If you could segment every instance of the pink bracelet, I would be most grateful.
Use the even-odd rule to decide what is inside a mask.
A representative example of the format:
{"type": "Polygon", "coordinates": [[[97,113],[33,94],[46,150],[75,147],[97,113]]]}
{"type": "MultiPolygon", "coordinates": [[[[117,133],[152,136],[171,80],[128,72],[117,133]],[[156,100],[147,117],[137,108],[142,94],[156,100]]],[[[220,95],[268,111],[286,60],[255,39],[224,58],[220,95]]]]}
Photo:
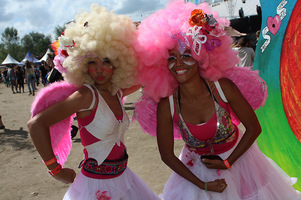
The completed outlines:
{"type": "Polygon", "coordinates": [[[226,158],[224,161],[223,161],[225,165],[227,168],[228,169],[232,168],[231,167],[231,166],[226,158]]]}

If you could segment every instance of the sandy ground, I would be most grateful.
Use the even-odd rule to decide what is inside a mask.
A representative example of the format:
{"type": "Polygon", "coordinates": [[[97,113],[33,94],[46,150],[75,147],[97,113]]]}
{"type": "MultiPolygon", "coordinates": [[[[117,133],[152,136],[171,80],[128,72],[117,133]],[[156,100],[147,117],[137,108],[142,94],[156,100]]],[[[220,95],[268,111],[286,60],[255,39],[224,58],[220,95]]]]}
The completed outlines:
{"type": "MultiPolygon", "coordinates": [[[[42,163],[41,159],[34,147],[28,132],[27,123],[31,116],[30,111],[31,104],[34,98],[33,96],[29,96],[27,86],[25,86],[25,93],[12,94],[14,93],[2,83],[0,85],[0,113],[6,129],[0,131],[0,154],[2,161],[0,164],[0,200],[53,200],[62,199],[69,186],[57,181],[48,175],[46,166],[42,163]]],[[[133,122],[125,135],[125,143],[127,147],[129,158],[128,166],[143,179],[152,190],[158,194],[162,193],[164,185],[172,171],[161,161],[158,150],[155,138],[143,132],[137,122],[133,122]]],[[[79,133],[73,140],[73,146],[69,157],[65,167],[69,167],[79,172],[78,165],[83,157],[83,148],[80,142],[79,133]]],[[[141,93],[137,92],[128,97],[125,106],[130,119],[133,114],[133,104],[139,97],[141,93]]],[[[178,156],[183,145],[183,141],[175,141],[175,154],[178,156]]],[[[43,88],[40,85],[38,89],[43,88]]]]}

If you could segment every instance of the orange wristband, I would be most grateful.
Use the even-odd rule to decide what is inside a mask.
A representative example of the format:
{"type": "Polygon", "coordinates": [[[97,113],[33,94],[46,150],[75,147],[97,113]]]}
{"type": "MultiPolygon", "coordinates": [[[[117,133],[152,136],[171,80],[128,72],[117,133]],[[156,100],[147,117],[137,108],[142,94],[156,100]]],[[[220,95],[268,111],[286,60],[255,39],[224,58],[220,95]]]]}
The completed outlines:
{"type": "Polygon", "coordinates": [[[54,157],[53,158],[49,160],[44,162],[46,166],[49,166],[55,163],[56,161],[57,163],[57,159],[56,156],[54,157]]]}
{"type": "Polygon", "coordinates": [[[228,161],[227,159],[223,161],[225,165],[227,168],[228,169],[232,168],[231,167],[231,166],[228,161]]]}
{"type": "Polygon", "coordinates": [[[57,175],[55,174],[59,173],[62,168],[63,167],[59,164],[58,166],[51,170],[48,170],[48,173],[52,176],[57,175]]]}

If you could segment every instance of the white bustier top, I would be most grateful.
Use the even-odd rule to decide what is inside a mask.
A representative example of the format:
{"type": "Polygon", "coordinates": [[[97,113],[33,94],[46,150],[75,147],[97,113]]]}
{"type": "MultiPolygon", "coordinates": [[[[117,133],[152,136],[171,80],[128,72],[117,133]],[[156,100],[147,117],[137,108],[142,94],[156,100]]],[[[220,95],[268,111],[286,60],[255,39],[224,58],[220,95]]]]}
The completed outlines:
{"type": "MultiPolygon", "coordinates": [[[[100,165],[103,161],[107,158],[116,142],[119,146],[121,144],[119,143],[124,141],[124,133],[128,128],[130,123],[129,118],[124,109],[120,101],[120,98],[117,94],[123,113],[123,118],[121,122],[117,120],[114,114],[100,94],[97,89],[98,99],[99,100],[98,104],[94,119],[91,123],[85,126],[81,126],[84,128],[94,136],[100,140],[102,140],[84,147],[87,151],[90,158],[95,158],[100,165]]],[[[87,87],[94,93],[93,89],[88,85],[84,85],[87,87]]]]}

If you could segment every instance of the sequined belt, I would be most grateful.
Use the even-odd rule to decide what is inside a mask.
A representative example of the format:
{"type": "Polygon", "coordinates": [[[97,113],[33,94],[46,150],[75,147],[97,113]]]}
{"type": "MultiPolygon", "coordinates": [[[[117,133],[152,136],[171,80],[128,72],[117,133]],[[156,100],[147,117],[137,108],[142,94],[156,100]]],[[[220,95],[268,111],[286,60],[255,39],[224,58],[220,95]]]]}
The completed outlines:
{"type": "Polygon", "coordinates": [[[80,164],[80,167],[82,167],[82,173],[87,176],[93,178],[104,179],[113,178],[121,175],[127,167],[128,158],[128,154],[125,152],[124,156],[122,159],[111,161],[113,160],[107,160],[107,159],[100,165],[98,165],[98,163],[95,159],[91,158],[84,160],[83,164],[80,164]]]}

